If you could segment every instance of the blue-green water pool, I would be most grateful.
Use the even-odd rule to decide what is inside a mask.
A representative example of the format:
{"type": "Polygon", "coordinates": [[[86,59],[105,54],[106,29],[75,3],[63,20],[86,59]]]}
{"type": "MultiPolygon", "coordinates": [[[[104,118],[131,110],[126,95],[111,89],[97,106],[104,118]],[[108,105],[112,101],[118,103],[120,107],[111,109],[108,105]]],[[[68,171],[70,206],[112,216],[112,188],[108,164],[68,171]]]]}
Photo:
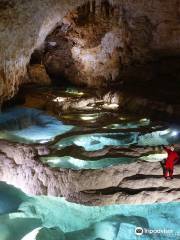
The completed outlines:
{"type": "Polygon", "coordinates": [[[136,240],[140,239],[145,240],[153,239],[158,240],[176,240],[180,239],[179,222],[180,224],[180,203],[144,204],[146,205],[128,205],[124,204],[116,205],[90,207],[68,202],[63,198],[43,196],[38,196],[34,197],[28,196],[19,190],[0,181],[0,239],[3,240],[60,240],[116,240],[136,240]],[[136,235],[136,228],[138,227],[142,228],[144,232],[141,236],[136,235]]]}

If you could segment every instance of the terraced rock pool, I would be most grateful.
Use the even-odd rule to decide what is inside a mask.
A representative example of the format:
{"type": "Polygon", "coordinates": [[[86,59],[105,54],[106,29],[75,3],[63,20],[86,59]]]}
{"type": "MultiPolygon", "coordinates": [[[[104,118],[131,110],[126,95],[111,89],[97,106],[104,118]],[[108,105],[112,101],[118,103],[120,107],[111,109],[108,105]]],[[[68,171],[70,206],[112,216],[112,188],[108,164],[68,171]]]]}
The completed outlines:
{"type": "Polygon", "coordinates": [[[166,123],[162,122],[154,122],[148,119],[137,116],[129,116],[120,114],[117,112],[108,112],[104,111],[91,113],[84,112],[63,114],[58,118],[49,115],[45,112],[33,108],[17,107],[1,113],[0,120],[0,138],[16,142],[31,144],[47,144],[51,150],[50,154],[41,158],[42,161],[52,167],[79,169],[96,169],[121,164],[127,164],[134,161],[145,160],[158,161],[162,160],[166,157],[166,153],[164,153],[157,148],[162,145],[167,145],[173,143],[180,143],[180,135],[176,131],[178,127],[170,126],[166,123]]]}
{"type": "MultiPolygon", "coordinates": [[[[97,169],[106,168],[117,165],[128,164],[138,161],[160,162],[166,157],[166,153],[162,151],[161,145],[167,145],[173,143],[178,147],[180,142],[180,134],[178,134],[179,126],[169,124],[165,122],[154,121],[144,116],[123,114],[116,110],[117,106],[99,101],[81,100],[82,93],[77,93],[73,91],[70,95],[79,99],[81,104],[74,103],[74,107],[68,111],[63,105],[65,100],[66,94],[53,100],[55,104],[61,104],[61,110],[55,111],[52,115],[48,110],[44,111],[24,106],[20,106],[6,110],[0,114],[0,139],[14,143],[18,143],[30,145],[44,145],[49,149],[48,153],[38,159],[51,168],[56,168],[73,169],[76,171],[86,169],[97,169]]],[[[179,225],[180,221],[180,202],[175,202],[137,205],[131,204],[124,204],[104,206],[88,206],[67,202],[64,198],[45,196],[29,196],[14,187],[3,182],[0,182],[0,240],[104,240],[134,240],[138,239],[147,240],[151,239],[164,240],[176,240],[180,239],[179,225]]]]}

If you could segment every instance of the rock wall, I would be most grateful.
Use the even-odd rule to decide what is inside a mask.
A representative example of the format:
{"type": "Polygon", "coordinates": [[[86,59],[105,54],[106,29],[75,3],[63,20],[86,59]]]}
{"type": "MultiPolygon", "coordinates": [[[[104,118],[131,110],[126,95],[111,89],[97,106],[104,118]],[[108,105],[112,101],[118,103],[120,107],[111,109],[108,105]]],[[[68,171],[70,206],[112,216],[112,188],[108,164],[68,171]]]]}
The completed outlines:
{"type": "MultiPolygon", "coordinates": [[[[87,50],[95,55],[96,62],[95,71],[93,61],[85,59],[83,63],[87,60],[88,68],[84,67],[85,75],[82,79],[82,82],[89,85],[102,85],[111,81],[117,80],[117,76],[130,63],[135,64],[136,62],[141,63],[154,59],[154,56],[176,56],[180,54],[179,40],[180,36],[179,19],[180,9],[178,0],[163,0],[152,0],[150,1],[142,0],[110,1],[109,8],[105,7],[100,11],[106,14],[106,18],[110,18],[109,29],[114,29],[105,31],[100,37],[100,44],[83,49],[82,54],[83,56],[87,54],[87,50]],[[111,20],[112,15],[116,18],[117,24],[115,28],[111,20]],[[97,56],[103,55],[105,50],[105,56],[101,57],[97,60],[97,56]],[[104,58],[105,63],[101,63],[104,58]],[[90,78],[91,74],[95,77],[90,78]]],[[[31,55],[36,48],[40,47],[46,37],[55,27],[58,24],[63,20],[63,24],[67,27],[71,24],[67,18],[63,19],[64,16],[68,16],[68,12],[83,4],[89,2],[85,0],[70,0],[66,1],[60,0],[37,0],[27,1],[29,0],[20,1],[10,0],[12,1],[3,0],[0,4],[0,97],[1,101],[14,95],[17,91],[20,84],[29,80],[26,77],[27,68],[31,55]]],[[[85,6],[89,6],[90,12],[95,10],[94,5],[100,6],[101,1],[94,1],[90,4],[85,6]]],[[[108,2],[103,0],[106,7],[108,2]]]]}
{"type": "Polygon", "coordinates": [[[144,62],[150,57],[150,45],[152,38],[152,25],[150,20],[145,15],[134,17],[132,13],[128,17],[125,12],[123,3],[121,0],[118,5],[113,5],[106,1],[93,1],[92,4],[88,3],[80,7],[75,11],[65,17],[62,25],[55,30],[46,40],[44,63],[49,74],[63,84],[62,79],[64,77],[74,83],[97,87],[107,87],[116,81],[118,81],[120,76],[122,75],[123,67],[135,61],[144,62]]]}
{"type": "Polygon", "coordinates": [[[173,181],[168,181],[163,178],[163,170],[160,162],[146,162],[140,161],[128,164],[122,164],[114,167],[110,167],[97,170],[77,170],[54,168],[50,168],[39,161],[39,156],[48,154],[48,150],[46,146],[29,146],[21,144],[10,143],[0,140],[0,181],[4,181],[21,189],[25,192],[32,195],[39,195],[64,196],[67,200],[88,205],[100,205],[121,203],[126,204],[135,204],[164,202],[179,201],[180,199],[180,190],[178,187],[180,165],[177,165],[175,169],[175,177],[173,181]]]}
{"type": "Polygon", "coordinates": [[[74,8],[80,4],[86,2],[82,0],[70,0],[66,1],[60,0],[31,0],[33,1],[26,0],[22,1],[6,0],[2,0],[0,3],[0,98],[1,100],[9,98],[14,95],[17,91],[19,86],[23,81],[27,81],[26,76],[27,69],[26,67],[29,62],[31,55],[35,49],[39,47],[43,42],[48,33],[59,23],[68,10],[74,8]]]}

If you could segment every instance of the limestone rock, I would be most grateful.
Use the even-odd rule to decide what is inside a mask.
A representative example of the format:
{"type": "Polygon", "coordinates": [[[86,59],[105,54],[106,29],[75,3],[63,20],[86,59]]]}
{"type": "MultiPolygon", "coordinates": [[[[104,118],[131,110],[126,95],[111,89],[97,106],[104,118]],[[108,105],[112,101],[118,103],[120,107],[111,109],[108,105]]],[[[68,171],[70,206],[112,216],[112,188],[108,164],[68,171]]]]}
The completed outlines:
{"type": "Polygon", "coordinates": [[[145,4],[144,0],[132,1],[134,0],[120,1],[102,1],[91,2],[83,0],[74,1],[54,0],[10,1],[5,0],[1,2],[0,11],[0,29],[1,33],[0,38],[0,78],[1,80],[0,97],[2,101],[11,97],[17,92],[19,87],[22,83],[27,81],[27,66],[30,61],[31,55],[33,51],[41,46],[49,33],[58,25],[62,28],[63,37],[67,40],[68,46],[67,51],[62,50],[58,42],[53,40],[49,42],[56,42],[57,46],[51,46],[51,54],[46,52],[46,61],[49,66],[49,73],[53,64],[57,71],[60,65],[60,74],[77,84],[82,84],[93,86],[105,87],[121,78],[122,79],[135,82],[146,80],[147,86],[151,85],[148,81],[159,79],[163,80],[166,75],[166,84],[172,79],[179,80],[179,41],[180,32],[179,23],[179,4],[176,0],[168,1],[155,0],[149,1],[145,4]],[[171,62],[175,60],[176,64],[163,64],[161,58],[169,57],[171,62]],[[85,25],[78,26],[79,16],[86,16],[85,20],[85,25]],[[78,8],[82,15],[76,15],[78,5],[82,7],[78,8]],[[157,61],[159,61],[158,75],[156,75],[157,71],[157,61]],[[67,61],[62,59],[71,56],[67,61]],[[58,64],[59,58],[63,64],[58,64]],[[178,71],[178,74],[174,75],[174,71],[178,71]],[[66,54],[68,50],[70,55],[66,54]]]}
{"type": "Polygon", "coordinates": [[[4,181],[17,187],[30,194],[37,195],[42,194],[56,196],[64,196],[67,200],[88,205],[100,205],[120,203],[130,204],[135,203],[139,204],[146,203],[180,201],[180,191],[178,186],[180,166],[178,164],[175,168],[175,179],[167,181],[163,177],[163,171],[160,162],[148,162],[140,161],[132,163],[119,165],[114,167],[110,167],[97,170],[74,170],[68,169],[50,168],[42,163],[38,159],[38,154],[32,156],[32,152],[36,152],[31,145],[30,147],[20,144],[13,145],[7,142],[0,140],[0,181],[4,181]],[[24,158],[24,150],[26,147],[26,155],[24,158]]]}
{"type": "Polygon", "coordinates": [[[51,83],[51,81],[47,73],[46,72],[44,65],[36,64],[32,65],[30,65],[28,69],[29,76],[30,78],[30,82],[36,83],[40,85],[50,85],[51,83]]]}

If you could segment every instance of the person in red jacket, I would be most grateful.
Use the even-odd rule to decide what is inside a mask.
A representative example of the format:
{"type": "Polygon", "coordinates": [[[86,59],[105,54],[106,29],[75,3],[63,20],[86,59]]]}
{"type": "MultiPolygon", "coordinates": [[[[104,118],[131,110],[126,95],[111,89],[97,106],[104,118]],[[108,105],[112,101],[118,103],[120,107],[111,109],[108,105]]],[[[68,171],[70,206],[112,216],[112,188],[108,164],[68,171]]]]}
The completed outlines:
{"type": "Polygon", "coordinates": [[[168,147],[163,146],[164,150],[166,151],[168,155],[165,163],[165,174],[164,176],[166,180],[168,176],[168,172],[169,173],[169,177],[172,179],[173,179],[174,163],[177,159],[178,160],[179,157],[177,153],[175,153],[177,152],[173,150],[175,149],[173,144],[172,146],[171,144],[171,146],[167,148],[168,147]]]}

